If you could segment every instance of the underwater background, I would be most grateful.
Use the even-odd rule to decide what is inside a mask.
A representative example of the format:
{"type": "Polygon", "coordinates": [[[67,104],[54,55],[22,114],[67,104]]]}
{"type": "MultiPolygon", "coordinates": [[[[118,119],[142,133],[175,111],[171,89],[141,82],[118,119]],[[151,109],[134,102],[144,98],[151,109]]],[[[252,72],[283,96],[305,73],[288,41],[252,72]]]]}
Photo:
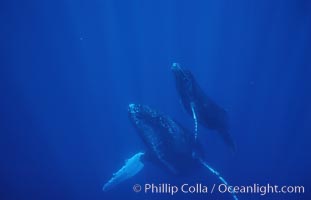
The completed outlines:
{"type": "Polygon", "coordinates": [[[124,164],[125,159],[146,148],[128,119],[127,108],[129,103],[146,104],[167,114],[193,131],[193,119],[182,109],[175,87],[174,78],[170,69],[172,62],[179,62],[181,66],[191,70],[201,87],[210,97],[227,111],[230,119],[230,132],[237,145],[237,152],[233,155],[215,132],[199,126],[199,137],[204,146],[207,162],[222,174],[231,185],[275,184],[280,185],[301,185],[305,187],[305,194],[238,194],[238,199],[310,199],[311,175],[311,27],[311,2],[307,0],[217,1],[145,1],[141,0],[127,1],[93,0],[33,1],[1,1],[0,6],[1,25],[0,40],[1,61],[0,76],[0,200],[37,199],[171,199],[233,199],[229,194],[153,194],[135,193],[132,188],[134,184],[154,183],[189,184],[202,183],[209,186],[220,181],[206,170],[198,170],[186,177],[175,176],[148,162],[143,171],[108,192],[101,191],[104,183],[124,164]]]}

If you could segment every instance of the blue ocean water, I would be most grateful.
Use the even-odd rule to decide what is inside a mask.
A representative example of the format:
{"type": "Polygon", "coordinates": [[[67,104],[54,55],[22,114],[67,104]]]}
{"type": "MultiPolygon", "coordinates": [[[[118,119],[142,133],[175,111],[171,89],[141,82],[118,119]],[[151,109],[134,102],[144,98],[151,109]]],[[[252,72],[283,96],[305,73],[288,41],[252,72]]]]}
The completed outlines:
{"type": "Polygon", "coordinates": [[[232,154],[214,131],[199,126],[199,137],[204,146],[208,163],[220,172],[231,185],[245,186],[256,184],[264,185],[268,184],[293,186],[300,185],[305,187],[305,194],[238,194],[239,199],[310,199],[311,173],[311,135],[311,80],[311,2],[306,0],[246,1],[172,1],[97,1],[4,1],[0,3],[1,28],[0,107],[0,200],[27,199],[212,199],[231,199],[230,194],[155,194],[135,193],[132,189],[134,184],[154,183],[189,184],[201,183],[210,186],[220,181],[206,170],[196,170],[192,175],[185,177],[175,176],[148,162],[141,173],[108,192],[102,192],[102,185],[123,165],[125,159],[146,148],[128,119],[127,108],[129,103],[146,104],[167,114],[188,128],[193,129],[193,120],[181,107],[170,67],[173,62],[179,62],[182,66],[191,70],[204,91],[228,112],[230,120],[230,132],[237,145],[237,152],[232,154]]]}

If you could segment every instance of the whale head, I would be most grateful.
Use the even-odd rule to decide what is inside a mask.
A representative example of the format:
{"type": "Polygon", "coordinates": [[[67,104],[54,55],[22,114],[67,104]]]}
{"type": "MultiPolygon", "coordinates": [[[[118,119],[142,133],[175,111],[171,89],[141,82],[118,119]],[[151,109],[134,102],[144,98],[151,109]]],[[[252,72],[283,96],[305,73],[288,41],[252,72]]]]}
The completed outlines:
{"type": "Polygon", "coordinates": [[[194,141],[193,134],[178,123],[168,116],[146,105],[136,104],[131,103],[128,107],[128,112],[130,120],[134,126],[147,148],[149,155],[159,162],[163,166],[167,169],[175,174],[185,173],[193,168],[193,164],[196,162],[192,155],[193,151],[197,149],[197,145],[194,141]]]}
{"type": "Polygon", "coordinates": [[[171,69],[173,73],[175,78],[176,86],[177,90],[185,104],[187,101],[187,104],[193,101],[195,94],[196,82],[191,72],[188,70],[181,68],[178,63],[173,63],[171,69]]]}
{"type": "Polygon", "coordinates": [[[136,126],[140,123],[144,122],[148,124],[150,124],[152,120],[152,115],[153,117],[156,113],[151,109],[147,106],[142,105],[138,104],[131,103],[128,107],[128,112],[130,120],[135,124],[136,124],[136,126]]]}

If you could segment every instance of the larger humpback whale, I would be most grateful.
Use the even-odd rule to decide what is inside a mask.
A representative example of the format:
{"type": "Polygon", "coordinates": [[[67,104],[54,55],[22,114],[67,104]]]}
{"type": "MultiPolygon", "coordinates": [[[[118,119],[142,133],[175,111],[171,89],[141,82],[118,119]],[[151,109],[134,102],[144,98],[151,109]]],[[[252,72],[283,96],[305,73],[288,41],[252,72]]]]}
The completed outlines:
{"type": "Polygon", "coordinates": [[[229,133],[228,116],[225,110],[215,103],[211,98],[206,95],[199,85],[190,71],[185,69],[181,68],[178,63],[173,63],[171,69],[175,77],[176,87],[178,93],[181,99],[181,102],[186,111],[193,117],[195,125],[195,138],[197,138],[198,130],[198,122],[204,126],[210,129],[218,131],[218,132],[226,144],[227,144],[234,152],[236,148],[235,143],[229,133]]]}
{"type": "MultiPolygon", "coordinates": [[[[140,152],[129,158],[121,169],[114,173],[111,179],[103,186],[103,190],[106,191],[111,189],[120,183],[132,177],[142,170],[146,161],[152,162],[161,166],[168,171],[174,174],[181,175],[192,172],[197,166],[203,166],[217,176],[223,184],[229,185],[228,184],[221,175],[204,161],[202,150],[200,147],[199,142],[195,141],[194,135],[168,116],[145,105],[135,104],[129,104],[128,112],[130,120],[136,129],[139,135],[144,142],[146,147],[145,152],[140,152]]],[[[236,195],[232,193],[233,198],[237,199],[236,195]]]]}

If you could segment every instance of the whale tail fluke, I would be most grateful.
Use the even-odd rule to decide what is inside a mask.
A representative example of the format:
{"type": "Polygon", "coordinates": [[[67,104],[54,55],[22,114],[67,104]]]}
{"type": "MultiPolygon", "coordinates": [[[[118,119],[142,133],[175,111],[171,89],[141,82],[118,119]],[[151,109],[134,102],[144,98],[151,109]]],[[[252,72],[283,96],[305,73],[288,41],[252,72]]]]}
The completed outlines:
{"type": "Polygon", "coordinates": [[[142,158],[144,155],[144,153],[140,152],[139,152],[127,160],[122,168],[115,173],[114,173],[112,178],[103,186],[103,191],[107,191],[111,189],[115,186],[124,181],[132,177],[138,173],[140,171],[141,171],[144,166],[143,161],[142,163],[142,158]]]}
{"type": "MultiPolygon", "coordinates": [[[[219,180],[224,184],[228,186],[228,182],[221,176],[219,172],[212,168],[208,163],[203,160],[204,159],[199,158],[200,163],[211,172],[215,175],[216,175],[219,180]]],[[[231,194],[234,200],[238,200],[238,198],[234,192],[231,193],[231,194]]]]}

